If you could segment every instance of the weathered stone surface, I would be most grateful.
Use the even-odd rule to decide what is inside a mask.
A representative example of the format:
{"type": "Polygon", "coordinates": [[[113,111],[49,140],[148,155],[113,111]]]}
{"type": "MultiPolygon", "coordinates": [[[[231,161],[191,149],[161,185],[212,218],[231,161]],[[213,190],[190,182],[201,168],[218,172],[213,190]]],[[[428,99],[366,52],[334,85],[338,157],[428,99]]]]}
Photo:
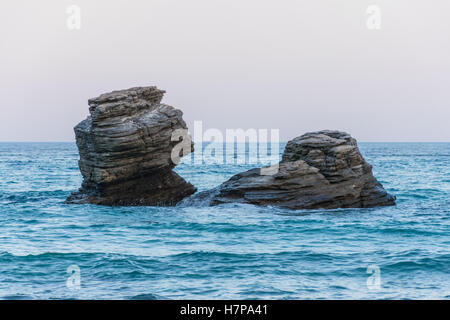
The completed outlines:
{"type": "Polygon", "coordinates": [[[258,205],[271,205],[293,209],[338,208],[351,208],[395,205],[395,197],[387,193],[379,182],[373,177],[371,165],[366,162],[358,149],[356,140],[346,133],[337,131],[319,131],[305,134],[290,141],[286,146],[278,172],[272,175],[261,175],[260,169],[254,169],[238,174],[214,189],[199,193],[187,199],[182,203],[189,204],[201,203],[211,205],[234,202],[247,203],[258,205]]]}
{"type": "Polygon", "coordinates": [[[88,101],[90,116],[75,127],[76,140],[80,155],[79,165],[83,178],[83,182],[79,191],[74,193],[67,198],[66,203],[89,203],[107,205],[174,205],[182,199],[196,191],[195,187],[171,170],[176,166],[171,159],[172,149],[179,141],[172,141],[172,133],[178,129],[187,129],[180,110],[160,103],[165,92],[154,87],[138,87],[125,90],[115,91],[101,95],[88,101]]]}

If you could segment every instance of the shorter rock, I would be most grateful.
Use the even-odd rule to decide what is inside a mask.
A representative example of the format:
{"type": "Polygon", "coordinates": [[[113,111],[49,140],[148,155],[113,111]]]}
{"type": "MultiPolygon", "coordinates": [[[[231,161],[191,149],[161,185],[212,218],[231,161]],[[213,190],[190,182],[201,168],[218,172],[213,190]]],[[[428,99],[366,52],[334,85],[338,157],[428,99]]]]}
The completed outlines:
{"type": "Polygon", "coordinates": [[[273,175],[261,175],[261,169],[253,169],[236,175],[216,188],[196,194],[185,200],[183,204],[193,204],[200,203],[210,205],[235,202],[259,205],[272,205],[291,209],[340,208],[360,208],[391,205],[395,205],[395,197],[387,193],[379,182],[373,177],[371,165],[366,162],[358,149],[356,140],[346,133],[337,131],[319,131],[305,134],[288,142],[278,168],[273,175]]]}

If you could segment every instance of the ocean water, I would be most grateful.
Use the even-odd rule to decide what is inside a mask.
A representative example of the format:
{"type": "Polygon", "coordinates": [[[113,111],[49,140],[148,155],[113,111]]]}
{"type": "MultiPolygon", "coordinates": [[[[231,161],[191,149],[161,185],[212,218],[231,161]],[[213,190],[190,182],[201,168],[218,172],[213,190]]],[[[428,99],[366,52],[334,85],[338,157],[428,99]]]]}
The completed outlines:
{"type": "MultiPolygon", "coordinates": [[[[214,207],[108,207],[89,205],[64,205],[65,198],[80,186],[81,178],[77,165],[78,153],[74,143],[0,143],[0,298],[6,299],[450,299],[450,143],[360,143],[361,152],[374,167],[374,174],[389,192],[397,196],[398,206],[366,209],[312,210],[291,211],[272,207],[258,207],[251,205],[225,205],[214,207]]],[[[225,164],[199,164],[191,158],[185,158],[177,171],[201,190],[216,186],[236,173],[257,166],[251,163],[235,164],[231,156],[225,164]]],[[[255,154],[248,150],[248,160],[255,154]]]]}

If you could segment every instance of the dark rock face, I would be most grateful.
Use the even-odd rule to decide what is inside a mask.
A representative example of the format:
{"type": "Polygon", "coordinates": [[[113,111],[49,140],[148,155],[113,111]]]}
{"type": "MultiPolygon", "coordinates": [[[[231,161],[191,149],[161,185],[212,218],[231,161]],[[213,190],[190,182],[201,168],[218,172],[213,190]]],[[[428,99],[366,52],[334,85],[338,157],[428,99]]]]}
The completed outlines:
{"type": "Polygon", "coordinates": [[[340,208],[358,208],[395,205],[395,197],[387,193],[380,183],[372,176],[372,166],[365,161],[358,149],[356,140],[346,133],[337,131],[319,131],[305,134],[288,142],[281,161],[272,175],[261,175],[261,169],[254,169],[236,175],[215,189],[199,193],[185,200],[185,204],[201,203],[211,205],[233,202],[248,203],[259,205],[272,205],[291,209],[340,208]]]}
{"type": "MultiPolygon", "coordinates": [[[[89,203],[105,205],[174,205],[185,197],[194,193],[197,189],[171,170],[177,165],[172,160],[172,153],[179,140],[173,141],[173,133],[177,131],[187,133],[187,127],[182,118],[182,111],[160,103],[165,92],[154,87],[139,87],[104,94],[88,101],[90,116],[75,127],[76,140],[80,155],[79,166],[84,180],[79,191],[74,193],[67,198],[66,203],[89,203]]],[[[189,145],[183,156],[194,150],[189,137],[189,145]]]]}

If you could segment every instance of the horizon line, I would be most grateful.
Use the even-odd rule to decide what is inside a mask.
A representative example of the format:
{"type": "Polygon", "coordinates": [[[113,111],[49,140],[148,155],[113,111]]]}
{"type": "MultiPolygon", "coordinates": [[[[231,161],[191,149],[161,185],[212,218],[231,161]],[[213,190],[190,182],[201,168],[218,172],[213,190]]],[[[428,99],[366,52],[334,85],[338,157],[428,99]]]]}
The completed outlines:
{"type": "MultiPolygon", "coordinates": [[[[56,140],[50,141],[52,140],[39,140],[37,141],[19,140],[1,141],[0,139],[0,143],[76,143],[76,141],[74,140],[62,140],[60,141],[56,140]]],[[[450,139],[449,141],[378,141],[362,140],[356,142],[361,143],[450,143],[450,139]]],[[[221,143],[232,143],[235,141],[224,141],[221,143]]],[[[278,143],[286,143],[290,141],[290,140],[286,141],[281,141],[278,143]]],[[[261,141],[262,143],[267,142],[271,142],[269,141],[261,141]]],[[[214,142],[212,141],[201,141],[204,142],[214,142]]],[[[192,141],[195,143],[200,143],[197,141],[192,141]]],[[[237,143],[241,143],[243,142],[239,142],[237,143]]]]}

